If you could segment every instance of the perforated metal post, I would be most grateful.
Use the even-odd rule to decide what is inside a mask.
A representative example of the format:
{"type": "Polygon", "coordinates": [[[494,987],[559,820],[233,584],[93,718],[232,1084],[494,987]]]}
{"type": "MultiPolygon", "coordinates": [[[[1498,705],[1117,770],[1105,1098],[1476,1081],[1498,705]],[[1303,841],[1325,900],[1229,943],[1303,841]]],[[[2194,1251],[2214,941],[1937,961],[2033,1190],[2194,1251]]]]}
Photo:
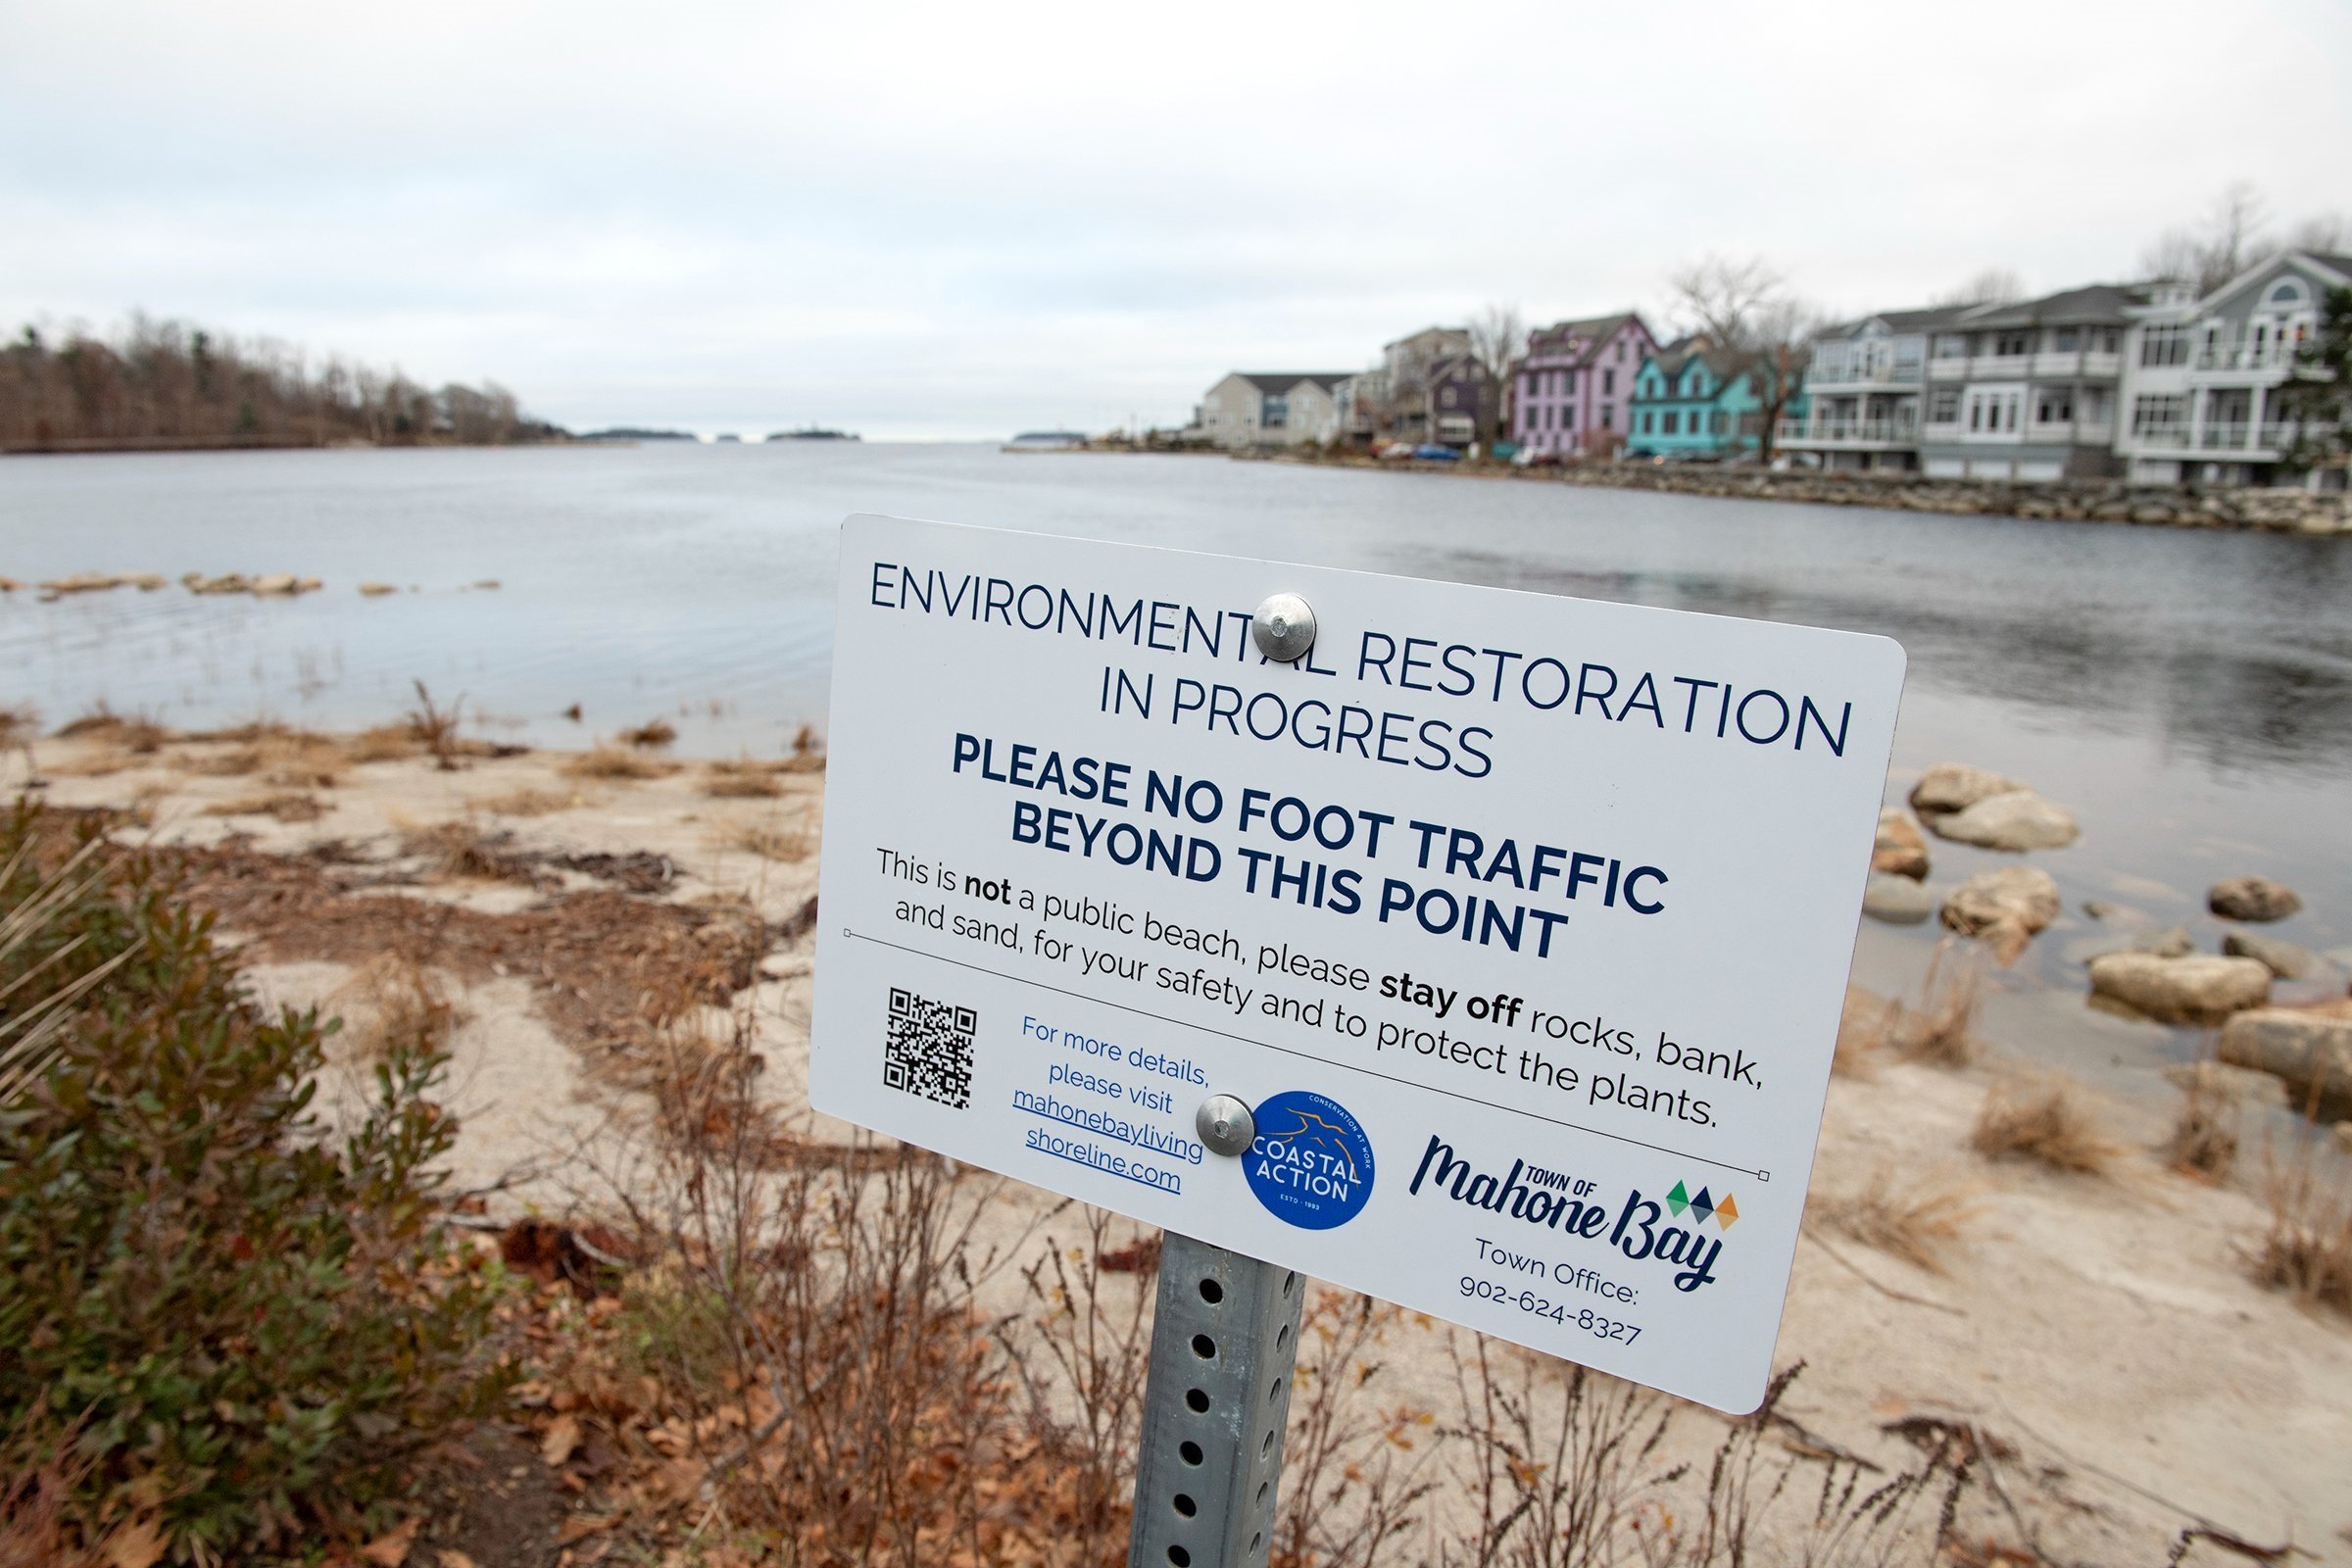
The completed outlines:
{"type": "Polygon", "coordinates": [[[1298,1273],[1168,1231],[1163,1240],[1129,1558],[1130,1568],[1254,1568],[1268,1561],[1305,1281],[1298,1273]]]}

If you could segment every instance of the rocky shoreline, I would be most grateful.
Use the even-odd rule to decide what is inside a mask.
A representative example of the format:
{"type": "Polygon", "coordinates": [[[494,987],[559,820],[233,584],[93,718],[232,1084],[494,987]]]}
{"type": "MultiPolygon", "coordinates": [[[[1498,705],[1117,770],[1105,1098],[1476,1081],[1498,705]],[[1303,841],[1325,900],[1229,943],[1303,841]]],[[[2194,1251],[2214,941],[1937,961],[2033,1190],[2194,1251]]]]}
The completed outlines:
{"type": "Polygon", "coordinates": [[[1356,454],[1235,453],[1237,459],[1501,478],[1727,498],[1768,500],[1967,515],[2006,515],[2032,519],[2264,531],[2319,536],[2352,536],[2352,492],[2267,488],[2131,485],[2120,479],[2020,482],[1934,479],[1908,473],[1833,472],[1816,469],[1774,471],[1750,466],[1639,462],[1597,462],[1558,467],[1526,468],[1491,462],[1382,461],[1356,454]]]}

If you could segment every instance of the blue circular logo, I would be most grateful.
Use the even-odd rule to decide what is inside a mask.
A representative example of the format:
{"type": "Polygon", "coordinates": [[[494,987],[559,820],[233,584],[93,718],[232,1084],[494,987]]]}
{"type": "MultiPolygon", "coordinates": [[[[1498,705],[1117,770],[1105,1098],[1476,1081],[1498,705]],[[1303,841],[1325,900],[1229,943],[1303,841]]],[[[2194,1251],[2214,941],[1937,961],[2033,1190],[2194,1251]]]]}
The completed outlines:
{"type": "Polygon", "coordinates": [[[1363,1209],[1373,1189],[1374,1161],[1371,1143],[1352,1114],[1331,1098],[1310,1091],[1289,1091],[1272,1096],[1253,1109],[1256,1136],[1244,1161],[1249,1186],[1264,1207],[1282,1221],[1300,1228],[1325,1231],[1347,1223],[1363,1209]]]}

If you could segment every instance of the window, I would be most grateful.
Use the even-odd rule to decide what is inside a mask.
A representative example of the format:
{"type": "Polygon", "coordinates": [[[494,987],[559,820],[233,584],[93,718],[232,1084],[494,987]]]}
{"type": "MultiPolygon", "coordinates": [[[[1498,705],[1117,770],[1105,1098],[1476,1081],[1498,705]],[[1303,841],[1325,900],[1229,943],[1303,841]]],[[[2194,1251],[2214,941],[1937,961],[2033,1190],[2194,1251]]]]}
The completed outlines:
{"type": "Polygon", "coordinates": [[[2045,388],[2037,393],[2034,417],[2037,424],[2070,423],[2074,415],[2073,395],[2070,388],[2045,388]]]}
{"type": "Polygon", "coordinates": [[[1962,334],[1940,334],[1935,340],[1934,357],[1940,360],[1963,359],[1967,357],[1968,339],[1962,334]]]}
{"type": "Polygon", "coordinates": [[[2082,420],[2088,425],[2108,425],[2111,421],[2113,413],[2112,394],[2107,388],[2089,387],[2082,390],[2080,404],[2082,420]]]}
{"type": "Polygon", "coordinates": [[[1270,429],[1287,426],[1288,406],[1286,398],[1267,397],[1262,404],[1261,423],[1270,429]]]}
{"type": "Polygon", "coordinates": [[[2107,326],[2092,329],[2088,335],[2087,346],[2091,352],[2113,354],[2119,352],[2121,331],[2119,327],[2107,326]]]}
{"type": "Polygon", "coordinates": [[[1673,435],[1680,433],[1680,412],[1675,410],[1666,410],[1662,416],[1662,434],[1673,435]]]}
{"type": "Polygon", "coordinates": [[[1605,402],[1600,405],[1600,413],[1598,427],[1604,430],[1613,430],[1613,404],[1605,402]]]}
{"type": "Polygon", "coordinates": [[[1957,388],[1938,388],[1931,393],[1928,412],[1928,422],[1935,424],[1949,424],[1957,422],[1959,416],[1960,395],[1957,388]]]}
{"type": "Polygon", "coordinates": [[[1994,353],[1996,357],[2013,357],[2025,355],[2031,352],[2031,333],[2024,331],[2008,331],[1995,334],[1994,353]]]}
{"type": "Polygon", "coordinates": [[[1613,394],[1615,382],[1615,373],[1613,369],[1604,368],[1601,391],[1605,394],[1613,394]]]}
{"type": "Polygon", "coordinates": [[[1717,410],[1711,414],[1711,426],[1713,434],[1720,435],[1725,434],[1727,427],[1727,411],[1717,410]]]}
{"type": "Polygon", "coordinates": [[[2150,325],[2144,329],[2141,340],[2140,363],[2143,367],[2171,367],[2186,364],[2189,353],[2188,329],[2181,324],[2150,325]]]}
{"type": "Polygon", "coordinates": [[[2052,348],[2058,352],[2074,352],[2078,350],[2080,342],[2080,334],[2077,328],[2070,327],[2057,328],[2053,335],[2052,348]]]}
{"type": "Polygon", "coordinates": [[[1686,391],[1688,395],[1694,397],[1704,396],[1706,391],[1706,385],[1702,374],[1694,372],[1688,380],[1686,384],[1686,391]]]}
{"type": "Polygon", "coordinates": [[[2277,306],[2297,304],[2304,298],[2300,284],[2291,279],[2282,279],[2272,287],[2266,297],[2267,303],[2277,306]]]}
{"type": "Polygon", "coordinates": [[[2187,398],[2185,394],[2142,394],[2135,397],[2132,412],[2132,435],[2142,438],[2178,437],[2185,433],[2187,422],[2187,398]]]}
{"type": "Polygon", "coordinates": [[[1643,411],[1640,417],[1639,425],[1640,433],[1649,433],[1652,428],[1653,416],[1650,411],[1643,411]]]}
{"type": "Polygon", "coordinates": [[[1572,394],[1576,391],[1575,376],[1575,371],[1572,369],[1564,372],[1565,378],[1565,392],[1572,394]]]}

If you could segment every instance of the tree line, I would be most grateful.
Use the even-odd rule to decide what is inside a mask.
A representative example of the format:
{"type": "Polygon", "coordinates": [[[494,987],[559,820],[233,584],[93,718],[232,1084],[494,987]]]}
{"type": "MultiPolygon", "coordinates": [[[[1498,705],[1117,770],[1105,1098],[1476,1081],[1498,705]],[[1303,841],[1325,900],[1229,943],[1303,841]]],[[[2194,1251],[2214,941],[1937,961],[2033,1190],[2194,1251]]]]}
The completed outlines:
{"type": "Polygon", "coordinates": [[[267,339],[240,340],[182,323],[136,315],[111,339],[74,328],[52,340],[31,324],[0,350],[0,450],[77,450],[196,447],[372,445],[490,445],[564,438],[564,429],[526,416],[513,393],[493,382],[426,388],[403,375],[330,356],[315,365],[303,350],[267,339]]]}

